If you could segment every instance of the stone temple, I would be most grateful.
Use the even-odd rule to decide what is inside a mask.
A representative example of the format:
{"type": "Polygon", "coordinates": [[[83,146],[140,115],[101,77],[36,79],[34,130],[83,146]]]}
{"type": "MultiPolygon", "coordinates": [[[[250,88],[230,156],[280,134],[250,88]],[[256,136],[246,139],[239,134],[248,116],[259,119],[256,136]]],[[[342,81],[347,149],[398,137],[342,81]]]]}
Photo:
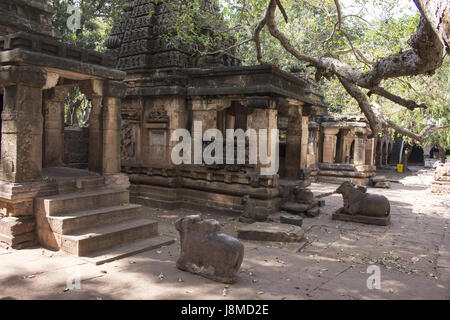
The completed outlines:
{"type": "MultiPolygon", "coordinates": [[[[159,235],[157,223],[147,218],[145,206],[171,209],[184,208],[240,215],[243,210],[242,197],[249,196],[258,208],[275,213],[285,206],[298,213],[312,209],[292,204],[294,189],[306,189],[312,181],[350,181],[365,185],[376,173],[375,164],[385,159],[376,146],[390,147],[386,142],[366,138],[370,131],[368,124],[361,118],[352,116],[336,120],[327,113],[328,108],[317,84],[295,73],[284,72],[267,65],[243,66],[233,54],[197,55],[189,46],[171,41],[170,27],[177,14],[166,1],[135,0],[129,1],[106,43],[109,51],[103,54],[62,43],[50,23],[52,10],[45,0],[3,0],[0,4],[0,82],[1,106],[0,241],[18,249],[38,244],[45,247],[91,258],[94,262],[99,263],[168,244],[174,240],[159,235]],[[177,129],[185,129],[194,134],[197,122],[202,122],[202,130],[219,129],[224,135],[227,129],[255,130],[259,135],[259,129],[279,129],[279,142],[267,139],[266,151],[271,149],[278,142],[280,169],[277,175],[261,175],[262,164],[172,164],[171,153],[177,143],[170,138],[177,129]],[[73,140],[64,127],[64,107],[69,88],[78,87],[92,103],[88,132],[73,140]],[[79,156],[77,170],[71,164],[67,152],[82,144],[87,150],[79,156]]],[[[214,15],[219,10],[213,1],[204,1],[202,9],[214,15]]],[[[230,42],[217,43],[217,49],[229,48],[230,42]]]]}

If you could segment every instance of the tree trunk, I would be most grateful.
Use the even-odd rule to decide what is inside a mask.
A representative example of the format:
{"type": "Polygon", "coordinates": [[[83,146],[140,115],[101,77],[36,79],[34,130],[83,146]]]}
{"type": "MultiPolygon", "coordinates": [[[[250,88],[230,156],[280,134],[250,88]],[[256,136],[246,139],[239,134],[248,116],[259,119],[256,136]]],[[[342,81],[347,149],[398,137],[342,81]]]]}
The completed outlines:
{"type": "Polygon", "coordinates": [[[450,0],[414,0],[421,13],[426,19],[428,21],[446,49],[449,54],[450,52],[450,0]]]}
{"type": "Polygon", "coordinates": [[[408,162],[410,157],[412,153],[412,148],[408,147],[406,147],[404,152],[402,160],[404,172],[409,171],[410,171],[408,167],[408,162]]]}
{"type": "Polygon", "coordinates": [[[444,147],[443,146],[439,146],[439,160],[443,163],[447,162],[446,161],[446,152],[444,147]]]}

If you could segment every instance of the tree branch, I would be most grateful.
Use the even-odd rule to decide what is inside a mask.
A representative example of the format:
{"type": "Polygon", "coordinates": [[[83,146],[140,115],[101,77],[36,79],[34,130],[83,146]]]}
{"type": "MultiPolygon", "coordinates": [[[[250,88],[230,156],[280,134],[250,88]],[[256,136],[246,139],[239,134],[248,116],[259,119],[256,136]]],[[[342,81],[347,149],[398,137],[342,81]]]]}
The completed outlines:
{"type": "Polygon", "coordinates": [[[385,98],[397,104],[405,107],[410,110],[413,110],[417,108],[421,108],[425,109],[428,107],[424,104],[417,104],[415,101],[409,100],[404,99],[387,91],[387,90],[381,87],[378,86],[371,89],[368,95],[370,98],[371,94],[376,94],[385,98]]]}
{"type": "Polygon", "coordinates": [[[342,20],[342,13],[341,6],[339,0],[334,0],[337,11],[338,19],[338,30],[341,30],[342,22],[343,18],[342,20]]]}

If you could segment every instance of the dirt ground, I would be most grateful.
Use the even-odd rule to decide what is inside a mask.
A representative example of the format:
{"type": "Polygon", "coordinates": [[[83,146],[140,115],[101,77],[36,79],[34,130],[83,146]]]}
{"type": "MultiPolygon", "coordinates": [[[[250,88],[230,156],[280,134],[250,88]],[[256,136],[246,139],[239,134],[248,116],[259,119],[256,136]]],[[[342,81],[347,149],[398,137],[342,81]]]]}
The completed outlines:
{"type": "MultiPolygon", "coordinates": [[[[179,251],[179,243],[100,266],[95,266],[75,257],[59,252],[53,252],[39,248],[17,251],[0,247],[0,298],[29,299],[207,299],[264,299],[442,299],[450,299],[450,196],[430,194],[429,187],[417,173],[400,175],[387,171],[379,173],[394,181],[390,190],[369,189],[369,192],[386,195],[390,199],[392,207],[392,223],[389,227],[370,226],[352,223],[331,221],[331,214],[342,205],[342,199],[339,195],[325,196],[326,204],[319,218],[305,219],[304,226],[306,233],[305,241],[293,244],[255,242],[245,241],[245,258],[236,284],[227,286],[176,269],[175,264],[179,251]],[[381,289],[367,289],[368,269],[372,265],[380,266],[381,289]],[[68,290],[66,282],[75,274],[80,274],[81,288],[68,290]]],[[[169,211],[149,209],[160,223],[160,232],[178,237],[172,223],[180,216],[200,213],[185,210],[169,211]]],[[[202,215],[220,221],[225,232],[235,236],[238,223],[235,218],[213,215],[202,215]]],[[[313,184],[311,189],[318,195],[334,191],[337,185],[329,184],[313,184]]]]}

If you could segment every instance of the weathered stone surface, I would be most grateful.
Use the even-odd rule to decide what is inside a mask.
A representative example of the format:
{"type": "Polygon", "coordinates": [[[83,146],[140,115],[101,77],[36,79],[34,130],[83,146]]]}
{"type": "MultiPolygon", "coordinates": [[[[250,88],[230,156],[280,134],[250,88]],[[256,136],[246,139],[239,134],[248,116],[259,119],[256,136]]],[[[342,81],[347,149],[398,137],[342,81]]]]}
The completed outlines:
{"type": "Polygon", "coordinates": [[[320,215],[320,208],[318,207],[316,207],[311,209],[307,211],[306,210],[305,216],[308,217],[312,218],[316,217],[320,215]]]}
{"type": "Polygon", "coordinates": [[[379,188],[390,189],[391,187],[391,183],[389,181],[385,181],[383,182],[376,182],[374,185],[375,188],[379,188]]]}
{"type": "Polygon", "coordinates": [[[295,225],[301,227],[302,227],[303,223],[303,219],[301,216],[289,214],[282,214],[280,217],[280,221],[282,224],[286,224],[295,225]]]}
{"type": "Polygon", "coordinates": [[[450,194],[450,163],[441,163],[436,167],[435,174],[435,180],[432,185],[431,191],[432,193],[443,194],[450,194]]]}
{"type": "Polygon", "coordinates": [[[389,201],[386,197],[378,195],[363,193],[357,189],[349,182],[344,182],[335,192],[342,194],[344,199],[344,207],[335,212],[337,216],[344,215],[374,217],[384,218],[389,216],[391,208],[389,201]]]}
{"type": "Polygon", "coordinates": [[[313,192],[307,189],[295,188],[294,187],[293,193],[294,191],[295,200],[300,203],[313,204],[314,202],[315,201],[313,192]]]}
{"type": "Polygon", "coordinates": [[[15,236],[26,233],[33,232],[35,227],[35,223],[34,218],[30,217],[23,217],[19,218],[15,217],[7,217],[0,219],[0,233],[10,236],[15,236]]]}
{"type": "Polygon", "coordinates": [[[365,224],[383,226],[388,226],[390,223],[390,214],[389,216],[381,217],[374,217],[359,215],[353,215],[338,213],[338,212],[334,214],[333,213],[332,219],[335,220],[350,222],[360,223],[365,224]]]}
{"type": "Polygon", "coordinates": [[[218,221],[214,220],[203,220],[198,216],[189,216],[176,221],[175,226],[180,233],[181,247],[181,251],[180,256],[177,262],[177,268],[189,272],[220,282],[227,283],[234,283],[243,260],[244,254],[244,246],[240,241],[230,236],[220,232],[220,225],[218,221]]]}
{"type": "Polygon", "coordinates": [[[313,207],[313,205],[309,204],[305,204],[293,202],[287,202],[282,205],[282,209],[286,211],[298,214],[301,214],[307,211],[313,207]]]}
{"type": "Polygon", "coordinates": [[[377,176],[375,177],[374,177],[370,180],[374,183],[380,182],[384,182],[386,181],[386,177],[384,176],[377,176]]]}
{"type": "Polygon", "coordinates": [[[431,191],[432,193],[441,194],[450,194],[450,183],[444,183],[441,181],[436,181],[432,184],[431,191]]]}
{"type": "Polygon", "coordinates": [[[263,222],[267,220],[270,214],[270,210],[266,208],[262,207],[258,207],[255,200],[251,199],[250,196],[247,195],[243,197],[242,203],[244,206],[243,214],[238,220],[244,223],[263,222]]]}
{"type": "Polygon", "coordinates": [[[255,223],[250,225],[238,228],[238,238],[245,240],[265,241],[286,242],[298,242],[302,240],[304,236],[304,231],[301,227],[295,226],[291,226],[283,224],[265,223],[255,223]]]}

